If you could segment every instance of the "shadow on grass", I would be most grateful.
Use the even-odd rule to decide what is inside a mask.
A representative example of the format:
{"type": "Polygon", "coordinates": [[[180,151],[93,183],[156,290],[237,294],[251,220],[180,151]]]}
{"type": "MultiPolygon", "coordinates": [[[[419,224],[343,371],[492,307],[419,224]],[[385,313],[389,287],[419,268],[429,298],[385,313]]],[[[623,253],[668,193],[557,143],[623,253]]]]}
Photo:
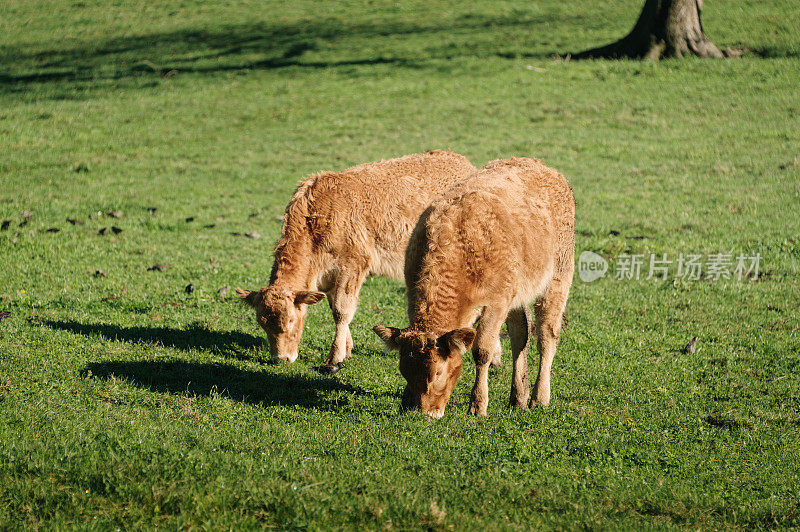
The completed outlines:
{"type": "Polygon", "coordinates": [[[151,344],[155,346],[171,347],[183,350],[196,350],[218,354],[232,358],[252,361],[253,357],[241,352],[256,347],[262,347],[265,343],[263,339],[245,333],[226,331],[214,331],[199,325],[195,324],[184,330],[165,327],[122,327],[117,325],[100,323],[88,324],[71,321],[61,321],[49,320],[42,323],[48,327],[86,336],[98,336],[112,340],[151,344]]]}
{"type": "Polygon", "coordinates": [[[213,363],[200,363],[173,360],[169,361],[108,361],[88,364],[82,372],[82,376],[105,379],[116,377],[153,392],[194,396],[209,396],[217,394],[235,401],[257,405],[290,405],[327,410],[338,408],[348,403],[348,398],[331,392],[341,392],[364,396],[373,394],[333,378],[311,377],[296,375],[272,374],[269,370],[259,371],[244,370],[227,364],[213,363]]]}
{"type": "MultiPolygon", "coordinates": [[[[517,56],[519,51],[503,47],[504,28],[517,27],[524,29],[548,26],[553,23],[552,16],[485,16],[468,14],[456,19],[432,24],[428,22],[376,21],[349,23],[339,20],[305,21],[301,23],[279,24],[261,23],[232,25],[213,30],[189,28],[178,31],[119,37],[101,41],[85,41],[32,52],[23,45],[0,47],[0,88],[9,91],[24,90],[23,84],[68,81],[90,81],[111,80],[155,74],[163,78],[179,73],[210,73],[228,71],[275,69],[284,67],[327,68],[361,65],[390,64],[412,67],[427,59],[450,59],[466,56],[517,56]],[[469,36],[481,31],[491,32],[481,40],[469,36]],[[424,36],[410,43],[403,39],[424,36]]],[[[536,54],[524,53],[525,57],[546,57],[554,52],[536,54]]]]}

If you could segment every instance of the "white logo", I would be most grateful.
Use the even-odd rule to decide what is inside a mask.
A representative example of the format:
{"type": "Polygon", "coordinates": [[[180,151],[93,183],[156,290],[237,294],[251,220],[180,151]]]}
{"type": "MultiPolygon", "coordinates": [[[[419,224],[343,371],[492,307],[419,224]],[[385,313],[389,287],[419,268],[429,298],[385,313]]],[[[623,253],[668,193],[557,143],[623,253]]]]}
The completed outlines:
{"type": "Polygon", "coordinates": [[[578,271],[580,279],[586,283],[594,281],[604,276],[608,269],[608,263],[602,256],[590,251],[584,251],[579,255],[578,266],[578,271]]]}

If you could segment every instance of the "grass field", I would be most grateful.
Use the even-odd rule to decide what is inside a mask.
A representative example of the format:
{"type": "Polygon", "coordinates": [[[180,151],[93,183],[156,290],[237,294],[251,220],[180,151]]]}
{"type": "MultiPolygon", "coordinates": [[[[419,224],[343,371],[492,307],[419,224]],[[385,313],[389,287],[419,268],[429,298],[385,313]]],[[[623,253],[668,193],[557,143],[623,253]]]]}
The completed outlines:
{"type": "Polygon", "coordinates": [[[793,1],[706,0],[703,26],[716,45],[747,50],[741,59],[721,61],[567,62],[557,56],[610,42],[632,27],[639,2],[387,2],[382,0],[345,2],[39,1],[0,3],[0,220],[10,222],[0,233],[0,310],[10,314],[0,321],[0,529],[221,528],[514,529],[639,528],[768,529],[800,526],[800,166],[800,12],[793,1]],[[489,418],[477,419],[465,415],[475,366],[469,360],[443,420],[398,412],[403,379],[371,330],[373,324],[406,325],[403,284],[382,278],[367,281],[353,326],[354,359],[332,378],[313,372],[326,353],[334,328],[326,305],[313,306],[297,364],[269,366],[267,344],[250,311],[218,289],[266,285],[281,214],[298,179],[308,173],[435,148],[458,150],[479,166],[499,156],[534,155],[569,176],[577,201],[577,253],[593,250],[612,262],[608,276],[590,284],[575,280],[567,310],[568,323],[554,364],[552,406],[542,411],[506,411],[511,374],[507,341],[503,367],[491,376],[489,418]],[[615,280],[620,254],[761,254],[758,280],[615,280]],[[681,351],[695,334],[699,339],[696,354],[681,351]]]}

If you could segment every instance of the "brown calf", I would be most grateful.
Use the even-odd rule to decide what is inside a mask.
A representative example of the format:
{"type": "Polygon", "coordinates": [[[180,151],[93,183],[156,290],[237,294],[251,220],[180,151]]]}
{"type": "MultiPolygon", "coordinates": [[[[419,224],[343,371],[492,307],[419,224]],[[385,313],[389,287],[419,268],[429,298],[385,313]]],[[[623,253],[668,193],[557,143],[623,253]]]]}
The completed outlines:
{"type": "Polygon", "coordinates": [[[564,309],[573,277],[574,235],[574,201],[571,188],[563,176],[535,159],[515,158],[491,162],[435,200],[422,215],[412,234],[406,254],[405,271],[410,326],[405,330],[377,325],[374,330],[389,346],[400,350],[400,370],[408,382],[403,397],[403,407],[421,409],[434,417],[441,417],[461,371],[463,354],[471,347],[476,365],[476,381],[471,394],[470,413],[486,416],[488,401],[488,371],[503,321],[507,324],[514,362],[510,407],[546,406],[550,400],[550,372],[559,337],[564,309]],[[530,341],[530,301],[535,301],[537,341],[540,356],[539,371],[532,398],[527,373],[527,354],[530,341]],[[477,333],[470,326],[479,318],[477,333]]]}
{"type": "Polygon", "coordinates": [[[286,209],[282,233],[274,252],[275,258],[269,286],[254,292],[238,289],[239,296],[256,309],[257,321],[267,333],[272,359],[289,363],[296,360],[307,308],[327,296],[336,326],[335,337],[327,361],[327,365],[334,365],[351,356],[353,344],[349,326],[356,309],[359,291],[367,276],[376,274],[402,279],[404,254],[409,237],[421,213],[433,198],[476,169],[460,154],[436,150],[431,152],[364,164],[339,172],[325,172],[313,175],[301,182],[286,209]]]}

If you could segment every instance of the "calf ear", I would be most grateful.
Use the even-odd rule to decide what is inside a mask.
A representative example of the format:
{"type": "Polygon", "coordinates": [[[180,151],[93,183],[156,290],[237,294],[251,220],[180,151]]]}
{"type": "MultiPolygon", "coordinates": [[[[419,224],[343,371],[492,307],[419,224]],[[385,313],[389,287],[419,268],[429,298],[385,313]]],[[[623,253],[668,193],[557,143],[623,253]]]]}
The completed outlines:
{"type": "Polygon", "coordinates": [[[441,354],[445,357],[457,353],[462,356],[472,346],[476,333],[475,329],[469,328],[461,328],[449,332],[439,337],[438,342],[440,347],[444,348],[441,354]]]}
{"type": "Polygon", "coordinates": [[[402,330],[397,328],[380,325],[373,326],[373,331],[383,340],[389,350],[395,350],[399,349],[399,345],[396,341],[402,330]]]}
{"type": "Polygon", "coordinates": [[[320,301],[325,298],[325,293],[316,291],[298,291],[295,295],[295,301],[294,299],[296,305],[303,304],[312,305],[320,301]]]}
{"type": "Polygon", "coordinates": [[[242,300],[244,302],[253,307],[255,307],[257,303],[258,292],[254,291],[244,290],[236,287],[236,291],[242,300]]]}

